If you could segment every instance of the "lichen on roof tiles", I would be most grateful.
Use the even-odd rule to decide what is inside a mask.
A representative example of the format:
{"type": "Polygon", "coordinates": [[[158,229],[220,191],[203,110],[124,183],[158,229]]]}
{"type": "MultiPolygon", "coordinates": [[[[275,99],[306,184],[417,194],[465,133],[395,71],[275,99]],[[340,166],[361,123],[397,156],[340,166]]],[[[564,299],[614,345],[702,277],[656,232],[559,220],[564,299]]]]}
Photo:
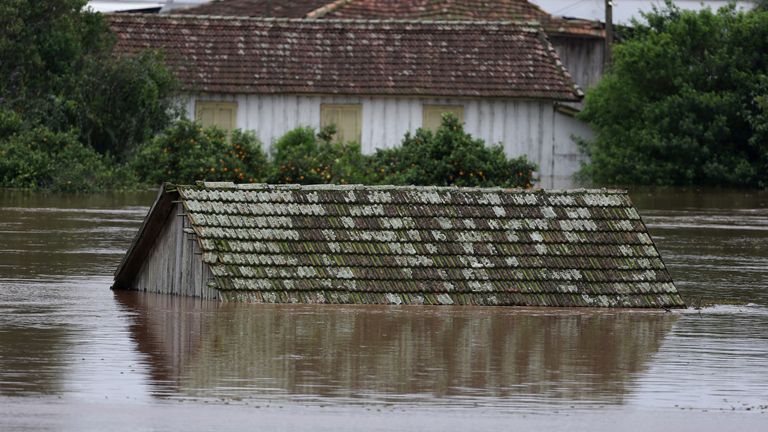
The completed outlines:
{"type": "Polygon", "coordinates": [[[269,19],[181,15],[118,14],[107,17],[117,39],[115,50],[118,55],[133,55],[146,49],[163,51],[166,63],[187,90],[203,92],[250,94],[298,94],[520,98],[573,101],[580,99],[581,93],[561,63],[554,49],[536,23],[457,21],[453,22],[269,19]]]}
{"type": "Polygon", "coordinates": [[[194,15],[236,16],[327,19],[430,20],[440,20],[445,21],[456,20],[489,22],[506,20],[527,21],[535,21],[541,23],[549,34],[560,34],[581,37],[604,37],[604,29],[600,22],[582,19],[564,18],[551,15],[532,2],[525,0],[335,0],[301,0],[285,1],[263,0],[218,0],[203,5],[186,9],[180,9],[175,13],[194,15]]]}
{"type": "Polygon", "coordinates": [[[203,252],[203,260],[210,265],[216,287],[224,300],[270,302],[423,304],[448,305],[518,305],[620,307],[680,307],[684,305],[644,225],[625,191],[604,190],[540,191],[444,187],[411,187],[234,185],[230,183],[200,183],[194,186],[176,186],[172,190],[177,191],[203,252]]]}

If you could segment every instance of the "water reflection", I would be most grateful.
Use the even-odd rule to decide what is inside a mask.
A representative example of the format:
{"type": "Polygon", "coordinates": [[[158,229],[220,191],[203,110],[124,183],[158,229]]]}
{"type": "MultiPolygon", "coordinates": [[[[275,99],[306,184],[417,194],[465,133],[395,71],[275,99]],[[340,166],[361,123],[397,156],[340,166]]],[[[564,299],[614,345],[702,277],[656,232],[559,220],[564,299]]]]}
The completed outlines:
{"type": "Polygon", "coordinates": [[[134,312],[130,335],[151,364],[157,395],[168,396],[285,399],[340,401],[420,401],[428,403],[467,403],[489,405],[515,405],[544,402],[621,404],[633,378],[644,369],[679,316],[674,314],[648,313],[480,308],[378,307],[220,304],[141,293],[118,292],[115,297],[123,307],[134,312]]]}

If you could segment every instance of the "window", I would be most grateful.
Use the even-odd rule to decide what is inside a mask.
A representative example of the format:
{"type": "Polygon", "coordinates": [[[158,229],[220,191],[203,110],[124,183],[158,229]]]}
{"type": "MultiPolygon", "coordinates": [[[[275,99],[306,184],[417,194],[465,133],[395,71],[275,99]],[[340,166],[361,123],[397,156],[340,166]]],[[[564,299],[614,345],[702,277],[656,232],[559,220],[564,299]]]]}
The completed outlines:
{"type": "Polygon", "coordinates": [[[332,124],[336,126],[337,132],[335,136],[335,140],[340,142],[355,141],[361,143],[362,110],[362,106],[358,104],[321,104],[320,121],[321,128],[332,124]]]}
{"type": "Polygon", "coordinates": [[[463,124],[464,118],[464,108],[460,105],[423,105],[423,118],[422,127],[429,130],[436,131],[440,125],[442,120],[442,115],[446,113],[453,113],[463,124]]]}
{"type": "Polygon", "coordinates": [[[228,132],[236,128],[237,104],[233,102],[211,101],[202,101],[198,100],[196,103],[196,111],[195,120],[205,127],[216,126],[228,132]]]}

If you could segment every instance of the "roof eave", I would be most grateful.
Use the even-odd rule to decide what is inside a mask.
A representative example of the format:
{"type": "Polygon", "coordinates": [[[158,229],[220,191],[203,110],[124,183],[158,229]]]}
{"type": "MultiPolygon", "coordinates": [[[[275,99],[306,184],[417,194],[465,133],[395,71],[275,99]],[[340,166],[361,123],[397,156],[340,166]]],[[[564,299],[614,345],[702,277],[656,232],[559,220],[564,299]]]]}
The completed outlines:
{"type": "Polygon", "coordinates": [[[392,93],[370,92],[292,92],[288,91],[260,92],[247,89],[215,88],[202,88],[192,85],[183,85],[182,90],[190,94],[206,94],[241,95],[280,95],[287,96],[291,95],[302,96],[339,97],[339,96],[348,97],[406,98],[448,98],[476,100],[480,99],[513,100],[548,101],[555,102],[580,102],[583,97],[583,93],[578,87],[567,97],[562,92],[551,96],[539,95],[502,95],[452,94],[428,93],[412,93],[404,92],[392,93]]]}

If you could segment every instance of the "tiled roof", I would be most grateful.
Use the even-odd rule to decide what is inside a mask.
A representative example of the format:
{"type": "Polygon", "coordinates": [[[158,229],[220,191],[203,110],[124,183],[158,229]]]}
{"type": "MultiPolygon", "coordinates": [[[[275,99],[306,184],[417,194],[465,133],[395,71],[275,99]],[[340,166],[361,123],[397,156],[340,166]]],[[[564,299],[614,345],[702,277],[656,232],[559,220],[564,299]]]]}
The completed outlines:
{"type": "Polygon", "coordinates": [[[548,34],[560,34],[576,36],[604,37],[603,27],[600,22],[578,19],[570,19],[553,16],[527,0],[295,0],[291,1],[279,0],[217,0],[200,6],[182,10],[178,13],[200,15],[239,16],[288,18],[376,19],[453,20],[517,21],[539,21],[548,34]]]}
{"type": "Polygon", "coordinates": [[[326,5],[332,0],[214,0],[214,1],[190,8],[173,10],[173,13],[200,15],[235,16],[272,17],[279,18],[302,18],[313,11],[326,5]]]}
{"type": "Polygon", "coordinates": [[[435,187],[353,186],[302,186],[236,185],[229,183],[208,183],[176,187],[203,252],[202,260],[210,265],[222,299],[261,302],[443,304],[641,307],[673,307],[684,306],[652,240],[626,192],[605,190],[545,191],[435,187]]]}
{"type": "Polygon", "coordinates": [[[598,22],[583,20],[554,17],[534,4],[524,0],[362,0],[336,2],[324,12],[323,18],[346,19],[407,19],[430,20],[477,20],[494,21],[503,20],[538,21],[548,34],[568,34],[584,36],[603,37],[602,25],[598,22]]]}
{"type": "Polygon", "coordinates": [[[187,88],[196,91],[231,93],[263,93],[493,97],[562,100],[579,100],[580,94],[551,45],[537,27],[510,23],[298,20],[125,14],[109,16],[111,26],[117,35],[116,51],[122,54],[131,54],[144,49],[157,49],[164,52],[167,63],[187,88]]]}

